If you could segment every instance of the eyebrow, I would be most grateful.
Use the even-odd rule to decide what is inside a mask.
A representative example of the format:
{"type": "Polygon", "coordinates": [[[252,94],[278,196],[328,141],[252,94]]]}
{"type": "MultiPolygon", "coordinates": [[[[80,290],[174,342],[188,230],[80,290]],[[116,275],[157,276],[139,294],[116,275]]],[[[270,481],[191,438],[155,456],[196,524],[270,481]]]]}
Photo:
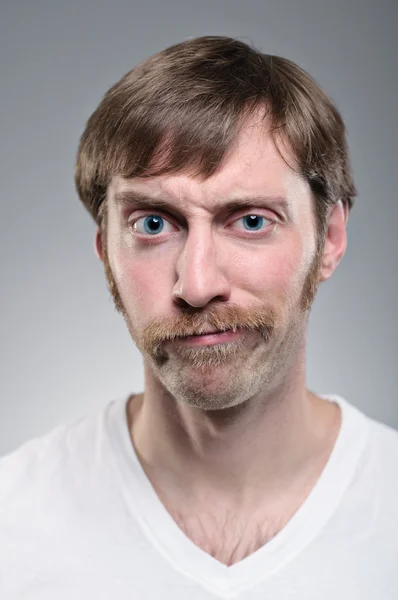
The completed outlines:
{"type": "MultiPolygon", "coordinates": [[[[280,196],[262,195],[264,196],[245,197],[224,201],[218,200],[214,200],[211,206],[212,212],[217,212],[221,210],[229,211],[233,211],[248,207],[265,204],[276,208],[280,208],[286,216],[289,214],[289,203],[285,197],[280,196]]],[[[127,205],[136,208],[151,208],[156,207],[171,211],[181,211],[181,207],[171,203],[162,198],[148,197],[147,195],[131,191],[123,191],[115,194],[114,199],[115,203],[120,206],[127,205]]]]}

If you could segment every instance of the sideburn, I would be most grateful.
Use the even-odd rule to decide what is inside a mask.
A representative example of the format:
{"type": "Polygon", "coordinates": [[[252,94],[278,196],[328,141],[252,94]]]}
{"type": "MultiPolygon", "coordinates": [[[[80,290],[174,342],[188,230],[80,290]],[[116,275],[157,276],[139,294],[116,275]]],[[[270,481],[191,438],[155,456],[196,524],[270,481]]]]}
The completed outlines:
{"type": "Polygon", "coordinates": [[[124,306],[120,295],[111,269],[107,249],[107,221],[106,208],[100,216],[99,226],[101,237],[102,254],[106,279],[108,289],[113,299],[116,310],[124,317],[126,317],[124,306]]]}
{"type": "Polygon", "coordinates": [[[309,311],[314,301],[320,282],[320,274],[322,265],[325,240],[324,236],[318,240],[316,253],[313,260],[304,282],[300,302],[300,309],[304,312],[309,311]]]}

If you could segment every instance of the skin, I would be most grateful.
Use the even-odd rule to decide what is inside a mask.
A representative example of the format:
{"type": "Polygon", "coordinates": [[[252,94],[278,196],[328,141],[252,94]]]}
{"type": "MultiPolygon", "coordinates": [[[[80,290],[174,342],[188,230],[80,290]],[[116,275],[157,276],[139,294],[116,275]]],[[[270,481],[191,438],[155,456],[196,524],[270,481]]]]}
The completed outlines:
{"type": "Polygon", "coordinates": [[[105,265],[109,288],[144,359],[145,391],[128,404],[128,417],[132,440],[141,462],[161,500],[185,533],[205,550],[229,566],[253,552],[279,531],[307,497],[320,475],[330,455],[340,427],[340,408],[324,401],[307,389],[305,379],[305,348],[308,313],[319,283],[330,278],[346,250],[347,207],[339,202],[329,211],[326,238],[317,255],[317,234],[309,184],[283,161],[269,132],[253,121],[246,123],[232,152],[218,171],[205,181],[183,173],[145,179],[112,178],[108,189],[107,234],[96,231],[95,251],[105,265]],[[243,328],[243,334],[232,342],[204,347],[186,346],[172,336],[198,333],[207,328],[226,328],[232,325],[243,328]],[[140,209],[117,200],[123,192],[134,192],[169,203],[169,209],[140,209]],[[257,198],[261,196],[284,197],[286,206],[268,199],[226,215],[222,207],[233,198],[257,198]],[[152,214],[165,218],[156,235],[145,232],[145,218],[152,214]],[[250,229],[244,217],[255,214],[265,218],[259,230],[250,229]],[[227,524],[227,515],[242,526],[240,530],[227,524]],[[216,545],[223,530],[223,547],[216,545]]]}

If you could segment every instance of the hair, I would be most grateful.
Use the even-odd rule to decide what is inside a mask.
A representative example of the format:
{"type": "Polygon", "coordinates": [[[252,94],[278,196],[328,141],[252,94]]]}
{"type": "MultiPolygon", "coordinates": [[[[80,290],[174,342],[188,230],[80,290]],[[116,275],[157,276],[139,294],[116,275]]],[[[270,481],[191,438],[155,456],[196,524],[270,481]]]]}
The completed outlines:
{"type": "MultiPolygon", "coordinates": [[[[295,164],[289,165],[302,175],[308,183],[312,192],[317,228],[320,235],[325,233],[328,210],[340,199],[352,209],[356,191],[351,174],[344,122],[337,108],[311,76],[292,61],[278,56],[264,54],[241,41],[227,37],[204,36],[179,43],[163,50],[136,66],[111,87],[89,119],[80,140],[77,156],[75,179],[78,195],[100,228],[106,216],[106,200],[107,188],[112,177],[118,175],[126,178],[147,177],[185,172],[204,180],[216,172],[227,158],[245,121],[262,110],[275,141],[286,143],[295,164]]],[[[284,160],[278,142],[277,147],[284,160]]]]}

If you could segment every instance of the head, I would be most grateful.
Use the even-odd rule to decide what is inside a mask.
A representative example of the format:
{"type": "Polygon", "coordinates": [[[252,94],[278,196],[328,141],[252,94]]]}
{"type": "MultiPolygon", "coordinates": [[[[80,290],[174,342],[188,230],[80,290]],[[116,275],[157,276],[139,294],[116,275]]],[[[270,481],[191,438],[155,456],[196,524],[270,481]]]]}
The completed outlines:
{"type": "Polygon", "coordinates": [[[312,78],[290,60],[261,53],[239,41],[220,37],[202,37],[170,47],[134,68],[109,90],[88,122],[80,141],[76,169],[76,183],[79,196],[97,223],[95,250],[104,264],[109,289],[152,376],[176,398],[206,410],[237,405],[267,386],[270,390],[284,382],[304,354],[306,323],[319,283],[329,278],[345,253],[345,224],[355,196],[349,163],[344,124],[336,108],[312,78]],[[226,342],[210,345],[192,345],[185,337],[216,330],[234,332],[226,342]]]}

